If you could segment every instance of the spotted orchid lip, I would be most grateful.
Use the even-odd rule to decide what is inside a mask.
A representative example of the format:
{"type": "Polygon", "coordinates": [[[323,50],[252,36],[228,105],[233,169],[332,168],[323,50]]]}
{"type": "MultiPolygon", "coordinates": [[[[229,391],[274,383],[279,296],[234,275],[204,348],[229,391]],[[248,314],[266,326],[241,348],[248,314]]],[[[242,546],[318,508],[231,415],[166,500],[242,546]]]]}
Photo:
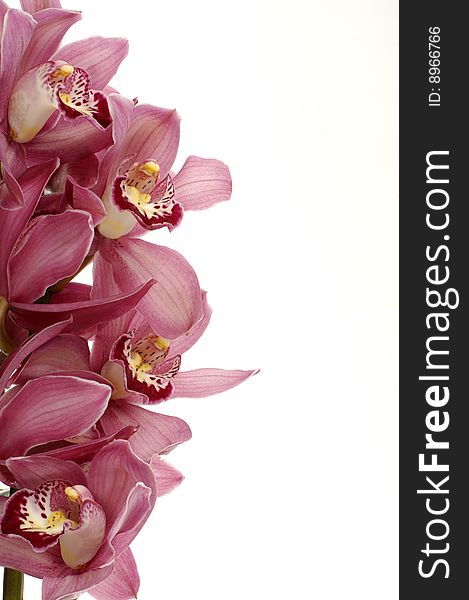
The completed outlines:
{"type": "MultiPolygon", "coordinates": [[[[141,336],[134,329],[131,333],[122,335],[115,343],[110,356],[111,360],[118,361],[124,366],[124,388],[144,395],[149,398],[149,403],[154,404],[167,400],[172,396],[174,389],[173,379],[179,371],[181,363],[181,355],[169,357],[170,346],[168,341],[154,334],[141,336]]],[[[116,387],[122,390],[122,382],[115,382],[116,387]]]]}
{"type": "Polygon", "coordinates": [[[27,143],[36,137],[57,110],[67,119],[75,119],[79,117],[86,117],[99,128],[107,128],[111,122],[111,118],[106,98],[102,93],[91,89],[91,79],[88,73],[82,68],[73,66],[63,61],[49,61],[29,70],[21,76],[14,86],[10,97],[8,109],[8,126],[11,139],[18,143],[27,143]]]}
{"type": "Polygon", "coordinates": [[[43,552],[58,543],[63,561],[70,568],[77,569],[91,560],[97,552],[104,538],[106,519],[103,509],[95,502],[91,493],[87,488],[81,485],[74,486],[63,480],[45,481],[35,490],[23,489],[12,495],[6,504],[1,523],[2,534],[13,535],[26,539],[36,552],[43,552]]]}

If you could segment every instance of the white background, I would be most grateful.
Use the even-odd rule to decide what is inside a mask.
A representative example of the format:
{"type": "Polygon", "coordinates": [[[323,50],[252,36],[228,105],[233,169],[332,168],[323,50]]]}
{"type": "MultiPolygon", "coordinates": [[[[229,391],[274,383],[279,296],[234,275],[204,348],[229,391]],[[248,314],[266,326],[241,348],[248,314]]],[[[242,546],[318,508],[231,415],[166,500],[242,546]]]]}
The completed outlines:
{"type": "MultiPolygon", "coordinates": [[[[187,214],[180,228],[171,235],[156,231],[150,239],[177,248],[193,264],[215,310],[210,330],[185,359],[184,367],[262,368],[261,373],[232,392],[205,400],[172,400],[163,410],[187,419],[193,430],[193,440],[176,450],[169,458],[187,477],[180,488],[160,501],[147,527],[133,545],[143,579],[138,600],[227,600],[334,599],[387,600],[397,598],[397,4],[392,0],[227,0],[117,1],[64,0],[64,7],[82,9],[84,18],[66,38],[70,40],[97,34],[129,37],[132,51],[113,84],[123,93],[160,106],[176,107],[183,119],[178,167],[188,154],[220,158],[230,165],[234,183],[233,200],[204,213],[187,214]]],[[[39,582],[27,581],[26,600],[39,598],[39,582]]]]}

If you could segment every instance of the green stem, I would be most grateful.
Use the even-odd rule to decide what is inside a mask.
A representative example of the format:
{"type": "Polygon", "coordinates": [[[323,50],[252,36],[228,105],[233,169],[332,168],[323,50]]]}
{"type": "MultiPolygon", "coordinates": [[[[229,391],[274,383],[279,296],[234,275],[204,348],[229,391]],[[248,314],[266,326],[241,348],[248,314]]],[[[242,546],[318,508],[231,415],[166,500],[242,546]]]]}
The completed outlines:
{"type": "Polygon", "coordinates": [[[15,570],[8,568],[4,568],[3,591],[3,600],[23,600],[23,587],[24,577],[22,573],[15,570]]]}
{"type": "MultiPolygon", "coordinates": [[[[3,587],[3,600],[23,600],[23,593],[24,577],[23,573],[17,571],[6,567],[4,568],[3,587]]],[[[15,488],[10,488],[10,496],[17,491],[15,488]]]]}

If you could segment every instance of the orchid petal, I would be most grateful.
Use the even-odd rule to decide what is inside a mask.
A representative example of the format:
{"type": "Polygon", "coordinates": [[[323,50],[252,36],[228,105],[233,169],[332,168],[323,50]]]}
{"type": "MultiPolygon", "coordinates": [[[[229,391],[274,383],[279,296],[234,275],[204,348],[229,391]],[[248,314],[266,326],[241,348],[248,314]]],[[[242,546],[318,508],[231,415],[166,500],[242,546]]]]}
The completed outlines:
{"type": "Polygon", "coordinates": [[[100,163],[98,157],[94,154],[90,154],[78,162],[65,164],[60,167],[54,175],[50,182],[49,186],[52,191],[56,193],[64,193],[66,184],[69,179],[75,184],[88,189],[94,186],[98,179],[100,163]]]}
{"type": "Polygon", "coordinates": [[[12,211],[0,209],[0,229],[2,233],[2,242],[0,245],[0,295],[8,297],[7,282],[7,266],[10,255],[15,244],[21,232],[24,228],[33,214],[38,201],[52,173],[57,169],[59,162],[57,158],[39,166],[28,170],[19,178],[18,182],[22,190],[24,200],[24,204],[21,210],[17,211],[12,211]]]}
{"type": "Polygon", "coordinates": [[[45,481],[57,479],[68,481],[74,485],[82,485],[86,486],[86,478],[82,468],[74,462],[59,459],[47,456],[35,455],[31,456],[13,458],[6,460],[6,465],[16,480],[20,487],[31,488],[36,488],[45,481]]]}
{"type": "Polygon", "coordinates": [[[80,210],[88,212],[91,216],[93,221],[93,226],[97,225],[102,221],[106,214],[106,211],[101,200],[94,192],[79,185],[70,183],[71,193],[70,204],[76,210],[80,210]]]}
{"type": "Polygon", "coordinates": [[[17,350],[9,355],[1,366],[0,373],[0,394],[8,383],[15,370],[19,368],[21,364],[27,356],[65,330],[67,326],[71,324],[71,319],[60,321],[42,330],[30,338],[17,350]]]}
{"type": "Polygon", "coordinates": [[[177,175],[173,176],[173,180],[175,191],[175,199],[183,206],[185,210],[199,210],[206,209],[219,202],[229,200],[231,196],[232,188],[231,178],[229,169],[223,162],[213,159],[204,159],[190,155],[177,175]]]}
{"type": "Polygon", "coordinates": [[[0,208],[14,211],[18,210],[24,206],[24,194],[17,180],[4,164],[1,169],[1,174],[3,177],[3,181],[0,187],[0,208]]]}
{"type": "Polygon", "coordinates": [[[33,352],[19,376],[15,382],[20,385],[26,382],[27,380],[36,378],[52,372],[69,371],[85,371],[89,370],[90,354],[88,343],[84,338],[68,334],[59,335],[42,346],[33,352]]]}
{"type": "Polygon", "coordinates": [[[11,299],[20,302],[31,302],[43,296],[48,288],[63,279],[76,273],[86,257],[94,237],[93,225],[89,214],[81,211],[69,210],[61,214],[40,216],[33,220],[23,234],[18,243],[10,260],[10,277],[9,286],[11,299]]]}
{"type": "Polygon", "coordinates": [[[129,443],[138,456],[148,462],[154,454],[168,453],[177,445],[192,438],[189,426],[183,420],[176,417],[152,412],[144,408],[121,401],[112,401],[100,421],[103,430],[106,435],[110,435],[123,427],[130,426],[138,428],[135,434],[130,438],[129,443]]]}
{"type": "Polygon", "coordinates": [[[83,284],[75,282],[70,282],[59,292],[53,293],[51,297],[51,303],[62,304],[81,302],[90,302],[91,286],[87,284],[83,284]]]}
{"type": "Polygon", "coordinates": [[[73,572],[69,570],[62,575],[57,577],[51,576],[45,576],[43,580],[42,593],[42,600],[71,600],[76,598],[81,594],[86,592],[103,581],[113,572],[113,565],[109,565],[96,569],[73,572]]]}
{"type": "Polygon", "coordinates": [[[0,57],[0,74],[1,78],[0,93],[0,115],[6,115],[10,95],[20,61],[29,44],[36,26],[36,21],[28,14],[22,11],[15,9],[11,9],[6,12],[3,24],[3,35],[1,40],[0,57]]]}
{"type": "Polygon", "coordinates": [[[23,11],[33,14],[39,11],[51,8],[61,8],[61,4],[60,0],[20,0],[23,11]]]}
{"type": "Polygon", "coordinates": [[[202,398],[223,392],[236,386],[258,372],[258,370],[245,371],[239,370],[231,370],[213,369],[201,369],[184,372],[179,372],[173,383],[174,387],[173,397],[202,398]]]}
{"type": "Polygon", "coordinates": [[[171,354],[176,355],[181,355],[190,349],[201,337],[209,325],[212,313],[212,309],[208,304],[206,291],[202,291],[201,299],[202,307],[202,317],[186,334],[179,337],[171,342],[171,354]]]}
{"type": "Polygon", "coordinates": [[[121,440],[112,442],[98,452],[89,465],[87,477],[88,485],[97,503],[101,505],[105,511],[107,517],[110,541],[112,542],[112,537],[120,532],[122,521],[137,517],[124,508],[131,493],[135,491],[135,486],[142,485],[151,492],[151,507],[156,499],[156,482],[151,468],[133,452],[128,442],[121,440]]]}
{"type": "Polygon", "coordinates": [[[22,58],[18,72],[23,73],[37,65],[47,62],[60,45],[63,37],[70,27],[75,23],[81,19],[81,13],[76,11],[72,11],[49,7],[45,10],[42,10],[33,16],[37,23],[28,46],[22,58]]]}
{"type": "Polygon", "coordinates": [[[108,361],[103,365],[101,372],[103,376],[114,386],[115,390],[112,396],[112,400],[117,400],[122,399],[133,404],[148,404],[149,400],[148,396],[140,392],[129,389],[127,382],[124,364],[120,361],[108,361]]]}
{"type": "Polygon", "coordinates": [[[111,389],[107,386],[98,383],[65,376],[47,376],[27,382],[6,406],[0,410],[0,427],[3,433],[0,442],[0,456],[7,458],[24,455],[28,450],[39,445],[79,435],[94,425],[104,412],[111,394],[111,389]]]}
{"type": "Polygon", "coordinates": [[[140,584],[140,580],[136,563],[130,548],[126,548],[116,559],[114,563],[114,569],[111,575],[98,585],[88,592],[97,600],[130,600],[137,597],[140,584]]]}
{"type": "Polygon", "coordinates": [[[134,155],[136,160],[147,160],[151,158],[157,161],[160,168],[160,179],[165,178],[169,171],[176,157],[180,138],[180,118],[176,111],[144,104],[135,106],[128,131],[121,145],[120,152],[116,153],[114,167],[111,171],[117,174],[117,170],[125,159],[134,155]]]}
{"type": "Polygon", "coordinates": [[[47,456],[67,460],[74,461],[80,464],[88,462],[104,447],[114,440],[127,440],[136,432],[136,427],[129,426],[122,429],[109,436],[102,437],[98,439],[78,444],[74,444],[54,449],[48,449],[47,445],[43,446],[40,453],[35,454],[35,456],[47,456]]]}
{"type": "Polygon", "coordinates": [[[104,538],[106,527],[106,516],[102,507],[92,500],[88,499],[82,503],[80,510],[80,524],[78,528],[66,530],[59,540],[60,549],[62,558],[67,565],[73,569],[77,569],[86,565],[89,561],[95,557],[102,544],[104,538]]]}
{"type": "Polygon", "coordinates": [[[59,570],[64,567],[61,559],[51,553],[38,553],[34,551],[29,543],[25,540],[12,537],[6,535],[0,534],[0,564],[5,567],[15,569],[21,572],[34,577],[40,578],[54,575],[59,570]]]}
{"type": "Polygon", "coordinates": [[[156,282],[150,280],[128,293],[123,293],[110,298],[72,303],[44,304],[31,304],[12,302],[10,305],[15,314],[15,318],[19,325],[31,331],[37,331],[57,321],[62,321],[72,316],[74,321],[67,327],[66,333],[77,333],[109,320],[115,319],[135,307],[156,282]]]}
{"type": "Polygon", "coordinates": [[[63,119],[51,130],[36,136],[31,142],[23,144],[25,151],[27,166],[35,166],[55,157],[60,156],[62,164],[79,162],[90,154],[96,153],[110,146],[113,142],[111,125],[105,129],[98,129],[87,119],[78,119],[71,121],[63,119]]]}
{"type": "Polygon", "coordinates": [[[157,491],[158,497],[165,495],[169,493],[178,486],[180,485],[184,478],[182,474],[176,469],[157,455],[154,455],[150,461],[150,465],[157,482],[157,491]]]}
{"type": "Polygon", "coordinates": [[[137,309],[145,316],[151,328],[159,335],[169,339],[174,339],[187,332],[202,316],[201,292],[196,274],[187,261],[176,251],[141,240],[131,239],[121,239],[116,241],[102,240],[99,249],[97,260],[101,257],[112,265],[114,279],[120,290],[126,291],[152,277],[159,283],[142,299],[137,309]]]}
{"type": "Polygon", "coordinates": [[[77,65],[88,72],[91,78],[94,89],[101,90],[108,84],[116,72],[119,66],[128,53],[128,41],[122,38],[91,37],[86,39],[71,43],[62,47],[52,56],[52,60],[62,60],[71,64],[77,65]]]}

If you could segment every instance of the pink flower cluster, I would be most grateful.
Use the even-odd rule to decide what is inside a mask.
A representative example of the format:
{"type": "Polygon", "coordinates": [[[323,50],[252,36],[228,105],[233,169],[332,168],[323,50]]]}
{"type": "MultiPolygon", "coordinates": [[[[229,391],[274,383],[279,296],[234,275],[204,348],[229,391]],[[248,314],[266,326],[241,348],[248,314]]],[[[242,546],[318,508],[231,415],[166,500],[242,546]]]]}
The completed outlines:
{"type": "Polygon", "coordinates": [[[158,413],[148,408],[173,397],[203,397],[229,389],[250,377],[255,371],[230,371],[212,368],[183,371],[183,354],[197,342],[209,324],[211,312],[194,270],[178,252],[140,239],[149,230],[178,227],[186,210],[202,210],[231,197],[230,170],[221,161],[190,156],[177,174],[171,170],[179,144],[179,117],[175,111],[127,100],[108,85],[128,50],[126,40],[94,37],[60,47],[63,36],[81,13],[62,9],[59,0],[21,0],[22,10],[11,9],[0,0],[0,349],[0,480],[12,489],[10,497],[0,497],[0,565],[43,579],[43,600],[71,600],[87,590],[98,600],[125,600],[136,597],[140,578],[129,546],[146,521],[158,497],[171,491],[183,476],[161,457],[192,436],[188,425],[179,418],[158,413]],[[74,275],[93,262],[93,286],[73,282],[74,275]]]}

